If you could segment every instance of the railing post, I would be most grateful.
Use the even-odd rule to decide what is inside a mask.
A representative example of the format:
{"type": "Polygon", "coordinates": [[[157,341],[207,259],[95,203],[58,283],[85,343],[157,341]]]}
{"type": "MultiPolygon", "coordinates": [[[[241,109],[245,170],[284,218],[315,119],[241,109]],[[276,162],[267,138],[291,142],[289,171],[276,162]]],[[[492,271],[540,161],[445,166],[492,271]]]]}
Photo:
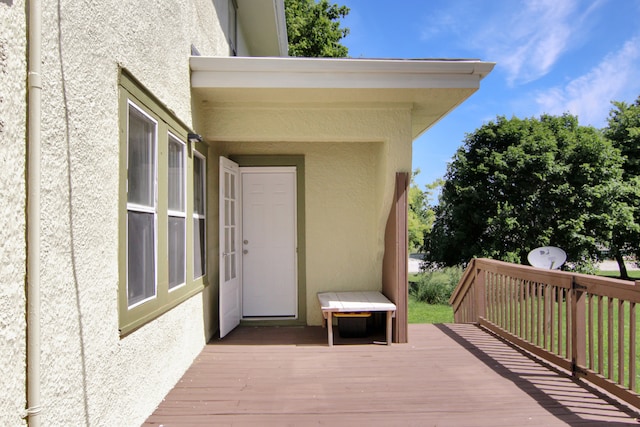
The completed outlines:
{"type": "Polygon", "coordinates": [[[486,318],[486,298],[485,271],[478,267],[476,267],[474,274],[475,278],[474,280],[475,284],[474,289],[475,287],[476,313],[476,317],[475,321],[479,322],[480,318],[486,318]]]}
{"type": "Polygon", "coordinates": [[[570,313],[571,322],[571,350],[572,372],[574,377],[579,369],[586,367],[586,322],[585,318],[586,312],[586,295],[584,286],[577,285],[575,275],[572,279],[571,314],[570,313]]]}

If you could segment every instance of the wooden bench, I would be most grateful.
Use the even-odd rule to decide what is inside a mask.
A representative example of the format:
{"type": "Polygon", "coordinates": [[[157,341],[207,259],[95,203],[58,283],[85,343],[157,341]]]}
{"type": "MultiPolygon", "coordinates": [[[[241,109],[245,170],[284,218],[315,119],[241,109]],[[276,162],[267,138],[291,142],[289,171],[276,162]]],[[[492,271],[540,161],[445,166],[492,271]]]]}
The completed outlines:
{"type": "Polygon", "coordinates": [[[381,293],[376,291],[354,291],[350,292],[328,292],[318,293],[317,296],[321,307],[323,318],[323,326],[327,325],[328,333],[328,345],[333,347],[333,317],[335,313],[359,313],[386,312],[386,341],[387,345],[391,345],[392,339],[392,318],[395,317],[396,306],[381,293]]]}

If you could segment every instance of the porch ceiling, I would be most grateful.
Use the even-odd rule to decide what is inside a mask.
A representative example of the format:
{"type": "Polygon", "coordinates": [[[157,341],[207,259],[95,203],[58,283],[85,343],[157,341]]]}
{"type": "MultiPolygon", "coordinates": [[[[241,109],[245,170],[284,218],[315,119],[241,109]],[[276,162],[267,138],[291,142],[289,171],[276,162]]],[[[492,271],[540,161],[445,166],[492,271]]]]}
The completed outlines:
{"type": "Polygon", "coordinates": [[[370,108],[409,108],[412,112],[412,137],[417,137],[479,89],[480,82],[493,68],[495,64],[476,60],[400,60],[366,59],[285,58],[191,57],[191,85],[194,96],[212,106],[223,108],[245,108],[249,106],[311,107],[324,106],[370,108]]]}

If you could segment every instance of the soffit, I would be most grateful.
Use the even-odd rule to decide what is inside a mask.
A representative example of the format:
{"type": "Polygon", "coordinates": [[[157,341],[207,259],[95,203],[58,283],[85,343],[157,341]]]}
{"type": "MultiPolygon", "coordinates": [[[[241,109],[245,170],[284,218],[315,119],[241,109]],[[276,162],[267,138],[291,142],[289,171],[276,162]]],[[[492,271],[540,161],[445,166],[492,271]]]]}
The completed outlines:
{"type": "Polygon", "coordinates": [[[261,107],[298,108],[328,107],[345,108],[409,108],[412,113],[412,137],[416,137],[470,96],[479,88],[480,82],[492,69],[495,64],[474,60],[386,60],[278,58],[198,57],[191,57],[191,86],[195,99],[199,102],[206,102],[209,108],[228,108],[237,109],[261,107]]]}

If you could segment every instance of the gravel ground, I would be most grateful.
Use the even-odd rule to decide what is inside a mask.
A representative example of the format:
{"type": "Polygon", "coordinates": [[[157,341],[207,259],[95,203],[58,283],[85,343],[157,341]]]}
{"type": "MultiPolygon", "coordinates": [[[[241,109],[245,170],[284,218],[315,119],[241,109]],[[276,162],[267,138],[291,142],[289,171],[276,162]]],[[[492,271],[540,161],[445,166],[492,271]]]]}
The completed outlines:
{"type": "MultiPolygon", "coordinates": [[[[604,271],[619,271],[618,264],[615,260],[605,260],[600,263],[598,267],[599,267],[599,270],[604,271]]],[[[634,262],[625,261],[625,265],[628,271],[634,270],[638,270],[639,269],[634,262]]]]}

